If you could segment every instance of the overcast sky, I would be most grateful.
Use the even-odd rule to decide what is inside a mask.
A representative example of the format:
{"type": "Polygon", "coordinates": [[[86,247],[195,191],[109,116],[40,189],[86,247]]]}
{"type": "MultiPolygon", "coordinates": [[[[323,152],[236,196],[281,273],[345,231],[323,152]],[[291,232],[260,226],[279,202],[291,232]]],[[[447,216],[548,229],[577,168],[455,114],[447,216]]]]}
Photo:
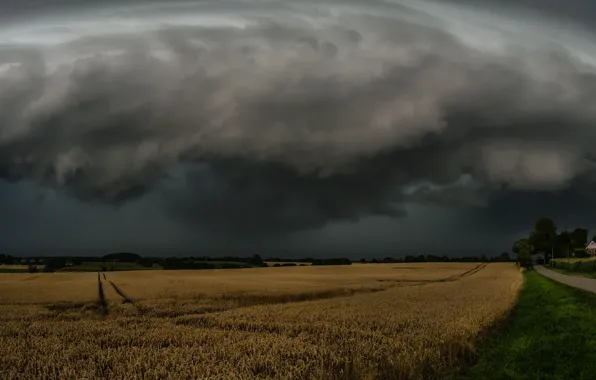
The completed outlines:
{"type": "Polygon", "coordinates": [[[16,1],[0,1],[0,250],[16,254],[94,254],[127,249],[144,254],[239,254],[372,257],[426,253],[459,255],[500,253],[528,231],[537,217],[553,216],[561,228],[586,227],[596,234],[595,210],[596,35],[596,6],[588,1],[457,0],[434,2],[406,0],[382,1],[242,1],[162,2],[16,1]]]}

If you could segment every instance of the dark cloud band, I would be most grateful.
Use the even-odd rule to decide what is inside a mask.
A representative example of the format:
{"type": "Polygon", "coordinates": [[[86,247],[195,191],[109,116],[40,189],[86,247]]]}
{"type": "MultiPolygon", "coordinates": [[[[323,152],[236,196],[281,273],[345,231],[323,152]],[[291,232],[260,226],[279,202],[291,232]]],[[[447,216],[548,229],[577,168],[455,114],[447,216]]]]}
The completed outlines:
{"type": "Polygon", "coordinates": [[[596,84],[595,69],[569,49],[545,44],[523,44],[524,38],[535,38],[532,24],[514,40],[506,33],[496,48],[492,37],[483,37],[486,47],[468,39],[472,36],[454,31],[449,21],[424,14],[424,10],[377,4],[366,10],[356,3],[343,8],[344,12],[313,4],[279,3],[242,17],[238,10],[220,13],[217,25],[192,25],[178,13],[169,15],[159,28],[153,28],[158,11],[142,17],[137,29],[106,30],[90,25],[82,35],[65,24],[35,45],[25,44],[26,33],[6,32],[0,60],[0,175],[6,179],[30,179],[42,186],[60,187],[83,200],[119,203],[156,191],[163,191],[167,209],[186,221],[197,222],[220,231],[288,231],[320,227],[331,221],[356,219],[371,215],[402,216],[405,201],[466,201],[451,187],[446,198],[438,188],[408,195],[406,188],[421,181],[447,186],[466,175],[483,184],[483,195],[504,185],[516,191],[556,191],[574,185],[576,178],[592,171],[596,84]],[[181,178],[171,175],[182,170],[181,178]]]}

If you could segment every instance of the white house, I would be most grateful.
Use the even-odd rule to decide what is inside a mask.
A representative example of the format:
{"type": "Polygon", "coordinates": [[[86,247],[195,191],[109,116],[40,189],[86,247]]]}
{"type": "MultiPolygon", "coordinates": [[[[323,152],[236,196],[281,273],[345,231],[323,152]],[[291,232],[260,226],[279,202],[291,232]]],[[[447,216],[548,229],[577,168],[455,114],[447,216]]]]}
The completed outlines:
{"type": "Polygon", "coordinates": [[[591,241],[586,247],[585,249],[588,254],[592,257],[596,257],[596,243],[593,241],[591,241]]]}

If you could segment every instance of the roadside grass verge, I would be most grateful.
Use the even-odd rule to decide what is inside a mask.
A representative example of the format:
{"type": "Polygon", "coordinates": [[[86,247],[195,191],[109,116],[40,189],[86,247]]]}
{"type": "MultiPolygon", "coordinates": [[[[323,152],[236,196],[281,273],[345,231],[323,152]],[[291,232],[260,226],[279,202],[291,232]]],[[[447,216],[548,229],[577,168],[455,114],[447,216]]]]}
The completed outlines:
{"type": "Polygon", "coordinates": [[[579,277],[590,278],[594,279],[595,277],[596,279],[596,272],[577,272],[564,269],[547,267],[549,269],[555,272],[557,272],[563,274],[579,277]]]}
{"type": "Polygon", "coordinates": [[[532,271],[525,273],[525,283],[517,305],[508,322],[491,340],[484,343],[480,348],[478,360],[475,365],[468,369],[459,379],[533,379],[594,379],[596,372],[596,295],[572,288],[555,282],[532,271]]]}

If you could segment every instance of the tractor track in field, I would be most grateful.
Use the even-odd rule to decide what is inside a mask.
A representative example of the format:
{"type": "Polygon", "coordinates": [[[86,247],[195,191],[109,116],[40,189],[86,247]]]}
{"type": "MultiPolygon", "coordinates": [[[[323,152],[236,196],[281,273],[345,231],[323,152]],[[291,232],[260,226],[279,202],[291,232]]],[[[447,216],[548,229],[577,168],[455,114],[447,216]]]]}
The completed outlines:
{"type": "Polygon", "coordinates": [[[20,281],[33,281],[41,277],[41,275],[33,275],[35,276],[31,276],[23,279],[20,281]]]}
{"type": "Polygon", "coordinates": [[[105,295],[102,282],[101,279],[99,271],[98,274],[98,303],[101,308],[102,312],[102,315],[106,316],[109,314],[109,310],[107,301],[105,295]]]}
{"type": "Polygon", "coordinates": [[[459,280],[466,277],[471,276],[477,273],[483,269],[489,264],[485,263],[482,263],[460,274],[459,274],[436,280],[422,280],[410,279],[406,280],[394,279],[381,279],[376,281],[383,282],[408,283],[413,284],[409,286],[423,285],[433,283],[450,282],[459,280]]]}
{"type": "MultiPolygon", "coordinates": [[[[105,282],[109,283],[114,290],[123,300],[122,304],[130,304],[140,312],[146,315],[159,318],[170,317],[177,317],[185,315],[206,315],[230,310],[239,308],[266,305],[300,302],[351,296],[361,293],[369,293],[382,292],[393,288],[401,283],[410,283],[404,286],[418,286],[431,283],[450,282],[474,275],[486,267],[487,263],[482,263],[474,267],[459,274],[436,280],[407,280],[379,279],[378,282],[391,283],[387,286],[382,288],[358,289],[346,289],[322,292],[321,293],[315,292],[297,295],[281,295],[278,297],[261,297],[245,295],[237,296],[224,296],[213,300],[228,301],[232,303],[212,310],[198,310],[177,312],[154,310],[145,306],[136,304],[135,300],[128,296],[117,284],[112,281],[108,280],[105,273],[101,273],[105,282]]],[[[105,303],[105,313],[107,316],[107,303],[103,295],[102,280],[98,272],[98,280],[100,288],[100,297],[105,303]]]]}
{"type": "Polygon", "coordinates": [[[117,294],[123,298],[123,303],[128,303],[133,305],[134,307],[135,303],[134,300],[130,297],[116,284],[113,281],[107,280],[105,273],[102,273],[104,280],[108,282],[112,287],[117,294]]]}
{"type": "Polygon", "coordinates": [[[129,303],[133,305],[135,304],[133,300],[124,293],[121,288],[111,281],[107,280],[116,292],[117,293],[123,298],[124,302],[125,303],[129,303]]]}
{"type": "Polygon", "coordinates": [[[88,310],[94,310],[104,317],[107,317],[110,313],[109,303],[106,296],[104,286],[104,281],[109,282],[116,292],[124,299],[124,303],[129,303],[133,304],[132,300],[125,295],[115,284],[107,280],[106,275],[97,271],[97,290],[98,294],[97,299],[93,304],[97,305],[89,309],[85,302],[62,302],[46,305],[48,309],[59,314],[69,311],[85,309],[88,310]],[[102,282],[102,276],[104,280],[102,282]]]}
{"type": "Polygon", "coordinates": [[[452,276],[439,282],[456,280],[473,275],[484,269],[489,264],[485,263],[481,263],[475,267],[463,273],[458,275],[452,276]]]}
{"type": "Polygon", "coordinates": [[[380,288],[354,289],[344,289],[321,292],[312,292],[296,295],[281,295],[277,297],[264,297],[245,295],[238,296],[232,295],[214,298],[214,300],[227,301],[233,303],[213,310],[194,311],[190,312],[172,313],[171,311],[163,312],[135,304],[136,303],[121,290],[114,282],[107,280],[118,294],[124,299],[124,303],[129,303],[136,307],[141,312],[158,317],[173,317],[192,314],[195,315],[205,315],[239,308],[263,305],[267,305],[291,303],[353,296],[357,294],[382,292],[393,288],[397,286],[401,283],[411,283],[404,286],[418,286],[431,283],[450,282],[476,274],[487,266],[485,262],[474,267],[459,274],[436,280],[376,280],[380,282],[389,282],[388,286],[380,288]]]}

